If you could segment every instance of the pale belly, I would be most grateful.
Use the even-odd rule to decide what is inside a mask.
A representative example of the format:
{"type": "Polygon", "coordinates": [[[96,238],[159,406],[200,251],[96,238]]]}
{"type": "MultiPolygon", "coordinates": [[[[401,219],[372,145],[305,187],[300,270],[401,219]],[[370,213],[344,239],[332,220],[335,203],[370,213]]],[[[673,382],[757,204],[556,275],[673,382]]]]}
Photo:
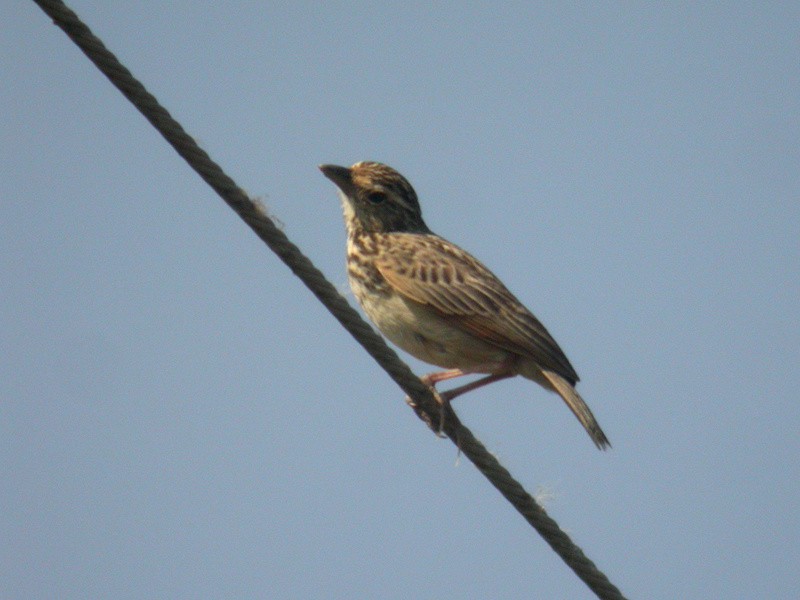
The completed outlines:
{"type": "Polygon", "coordinates": [[[451,325],[427,307],[406,299],[395,293],[375,295],[359,293],[355,290],[358,300],[365,312],[386,338],[405,351],[422,361],[447,369],[457,368],[478,373],[492,373],[508,362],[511,355],[508,351],[483,342],[474,336],[451,325]]]}

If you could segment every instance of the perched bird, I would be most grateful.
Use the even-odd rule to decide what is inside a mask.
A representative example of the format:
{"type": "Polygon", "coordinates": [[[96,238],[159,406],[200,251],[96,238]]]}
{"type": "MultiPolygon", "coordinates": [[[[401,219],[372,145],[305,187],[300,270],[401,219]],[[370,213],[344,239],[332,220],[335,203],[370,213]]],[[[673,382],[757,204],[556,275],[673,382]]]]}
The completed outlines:
{"type": "Polygon", "coordinates": [[[359,162],[349,168],[335,165],[321,165],[319,170],[339,188],[347,231],[347,269],[350,286],[366,314],[389,340],[418,359],[446,369],[423,377],[427,385],[469,374],[487,374],[483,378],[440,394],[445,401],[494,381],[521,375],[560,395],[600,449],[605,449],[610,443],[587,405],[574,388],[579,378],[566,356],[548,331],[490,270],[463,249],[433,233],[424,222],[416,193],[408,181],[392,167],[376,162],[359,162]]]}

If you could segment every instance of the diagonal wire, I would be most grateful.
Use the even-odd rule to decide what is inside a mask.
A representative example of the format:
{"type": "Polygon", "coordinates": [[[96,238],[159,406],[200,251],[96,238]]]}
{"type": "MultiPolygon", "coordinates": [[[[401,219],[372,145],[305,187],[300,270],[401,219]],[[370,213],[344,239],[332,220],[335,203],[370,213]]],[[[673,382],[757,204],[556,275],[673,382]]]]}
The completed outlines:
{"type": "Polygon", "coordinates": [[[545,511],[486,449],[460,421],[450,407],[443,408],[434,395],[373,329],[359,315],[324,276],[272,221],[258,203],[253,201],[198,145],[131,73],[118,60],[78,17],[75,13],[59,0],[34,0],[40,7],[71,39],[97,67],[126,97],[187,162],[281,259],[292,270],[343,326],[409,396],[407,400],[421,418],[429,424],[440,423],[443,431],[517,510],[588,587],[600,598],[606,600],[625,600],[621,593],[545,511]]]}

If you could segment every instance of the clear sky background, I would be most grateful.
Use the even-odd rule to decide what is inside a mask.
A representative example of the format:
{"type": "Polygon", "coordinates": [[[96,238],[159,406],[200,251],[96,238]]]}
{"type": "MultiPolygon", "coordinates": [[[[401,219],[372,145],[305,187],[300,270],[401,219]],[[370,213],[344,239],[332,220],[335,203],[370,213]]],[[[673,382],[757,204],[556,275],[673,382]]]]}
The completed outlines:
{"type": "MultiPolygon", "coordinates": [[[[795,2],[626,4],[503,3],[83,2],[71,6],[245,190],[262,199],[290,236],[337,286],[346,291],[343,224],[334,186],[315,169],[322,162],[384,161],[406,174],[419,193],[428,225],[487,263],[550,329],[582,376],[581,390],[615,447],[599,453],[561,400],[523,379],[499,383],[457,400],[458,414],[630,598],[797,598],[800,581],[800,324],[800,6],[795,2]]],[[[403,394],[286,268],[215,195],[31,1],[6,4],[0,38],[0,592],[2,598],[592,598],[591,593],[448,441],[437,440],[403,403],[403,394]]],[[[410,359],[419,374],[432,368],[410,359]]]]}

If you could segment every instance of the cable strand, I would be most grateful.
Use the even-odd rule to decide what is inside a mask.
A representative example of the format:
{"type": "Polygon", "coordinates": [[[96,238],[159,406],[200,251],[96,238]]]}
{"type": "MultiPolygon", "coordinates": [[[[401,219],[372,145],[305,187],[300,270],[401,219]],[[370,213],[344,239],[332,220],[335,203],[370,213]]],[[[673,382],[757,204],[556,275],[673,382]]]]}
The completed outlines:
{"type": "Polygon", "coordinates": [[[621,593],[545,511],[460,421],[449,405],[443,405],[409,368],[300,250],[274,223],[259,204],[251,199],[196,142],[156,99],[119,61],[77,16],[60,0],[34,0],[113,84],[125,95],[162,136],[245,222],[309,289],[350,334],[376,361],[411,399],[410,403],[419,417],[430,425],[441,423],[443,432],[513,506],[590,589],[602,600],[625,600],[621,593]]]}

